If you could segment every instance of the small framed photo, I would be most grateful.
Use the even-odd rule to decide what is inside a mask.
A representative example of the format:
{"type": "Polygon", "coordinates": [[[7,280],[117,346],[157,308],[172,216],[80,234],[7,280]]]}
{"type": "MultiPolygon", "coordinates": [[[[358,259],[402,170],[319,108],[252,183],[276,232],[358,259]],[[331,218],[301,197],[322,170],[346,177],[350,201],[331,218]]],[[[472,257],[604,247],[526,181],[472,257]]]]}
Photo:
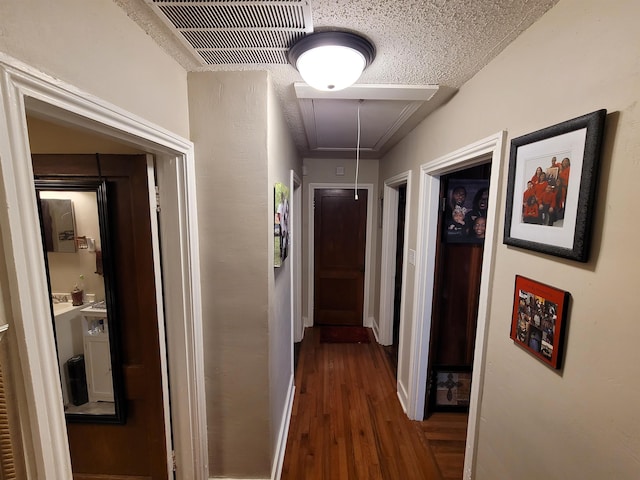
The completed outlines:
{"type": "Polygon", "coordinates": [[[447,186],[447,197],[445,201],[442,229],[444,240],[449,243],[463,243],[480,244],[484,243],[488,207],[489,191],[489,180],[475,179],[449,179],[447,186]]]}
{"type": "Polygon", "coordinates": [[[591,224],[606,111],[604,109],[513,139],[511,143],[507,192],[504,239],[505,244],[584,262],[588,261],[591,224]]]}
{"type": "Polygon", "coordinates": [[[281,267],[288,255],[289,243],[289,188],[285,185],[277,182],[274,186],[274,267],[281,267]]]}
{"type": "Polygon", "coordinates": [[[510,336],[515,343],[552,368],[559,369],[561,365],[565,326],[570,293],[518,275],[516,277],[512,319],[510,336]]]}
{"type": "Polygon", "coordinates": [[[434,411],[468,411],[470,403],[470,399],[472,372],[470,367],[452,366],[436,366],[433,371],[434,379],[433,389],[435,393],[432,407],[434,411]]]}

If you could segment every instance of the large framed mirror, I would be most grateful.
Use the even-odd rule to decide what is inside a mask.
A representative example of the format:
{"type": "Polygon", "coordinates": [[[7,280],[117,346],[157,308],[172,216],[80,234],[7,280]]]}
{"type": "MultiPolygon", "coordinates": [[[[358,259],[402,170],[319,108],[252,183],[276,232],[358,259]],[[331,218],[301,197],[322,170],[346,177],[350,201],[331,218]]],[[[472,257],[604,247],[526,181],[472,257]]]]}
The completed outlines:
{"type": "Polygon", "coordinates": [[[99,423],[126,423],[123,374],[120,352],[120,340],[111,255],[111,245],[107,182],[98,180],[60,179],[53,180],[36,180],[35,185],[42,233],[43,249],[49,287],[52,322],[56,343],[65,414],[68,422],[99,423]]]}

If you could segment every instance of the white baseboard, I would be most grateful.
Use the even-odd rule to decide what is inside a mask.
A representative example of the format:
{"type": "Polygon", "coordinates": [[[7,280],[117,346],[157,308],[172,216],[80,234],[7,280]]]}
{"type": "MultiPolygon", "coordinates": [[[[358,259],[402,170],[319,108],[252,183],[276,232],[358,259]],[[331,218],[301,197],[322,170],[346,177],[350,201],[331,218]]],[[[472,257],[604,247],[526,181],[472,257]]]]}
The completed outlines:
{"type": "Polygon", "coordinates": [[[271,480],[279,480],[282,472],[287,442],[295,391],[294,377],[293,374],[290,378],[290,382],[288,390],[287,397],[278,436],[278,440],[272,464],[273,465],[272,469],[271,480]]]}
{"type": "Polygon", "coordinates": [[[402,407],[405,414],[407,414],[408,410],[408,392],[405,386],[399,381],[397,383],[397,395],[401,404],[402,407]]]}
{"type": "Polygon", "coordinates": [[[377,343],[381,344],[380,339],[379,325],[374,321],[373,323],[372,321],[372,327],[371,327],[374,334],[374,336],[377,342],[377,343]]]}
{"type": "Polygon", "coordinates": [[[365,320],[365,322],[364,326],[370,328],[374,328],[374,327],[376,324],[375,318],[372,315],[365,320]]]}

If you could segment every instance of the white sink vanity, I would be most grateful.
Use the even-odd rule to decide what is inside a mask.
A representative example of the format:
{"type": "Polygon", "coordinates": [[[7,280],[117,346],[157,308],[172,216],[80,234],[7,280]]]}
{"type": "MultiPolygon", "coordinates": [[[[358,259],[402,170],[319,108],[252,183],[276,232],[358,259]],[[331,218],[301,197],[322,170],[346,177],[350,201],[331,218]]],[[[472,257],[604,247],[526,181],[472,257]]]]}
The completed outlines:
{"type": "Polygon", "coordinates": [[[83,342],[86,370],[89,402],[105,401],[110,402],[114,401],[111,361],[107,312],[102,301],[102,305],[97,304],[81,309],[82,319],[83,342]]]}
{"type": "Polygon", "coordinates": [[[62,385],[64,404],[67,409],[75,404],[70,389],[70,383],[69,372],[66,366],[67,361],[80,355],[84,355],[87,389],[89,402],[114,402],[111,368],[107,312],[102,302],[97,304],[92,302],[74,307],[71,302],[53,303],[60,372],[62,373],[62,385]]]}

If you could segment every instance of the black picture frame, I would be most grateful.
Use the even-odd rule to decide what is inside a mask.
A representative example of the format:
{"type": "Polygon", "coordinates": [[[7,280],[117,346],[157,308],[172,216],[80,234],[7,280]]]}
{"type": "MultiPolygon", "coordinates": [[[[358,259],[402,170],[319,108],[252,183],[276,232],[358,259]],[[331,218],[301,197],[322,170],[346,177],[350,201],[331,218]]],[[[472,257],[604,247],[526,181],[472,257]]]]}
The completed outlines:
{"type": "Polygon", "coordinates": [[[588,262],[594,202],[606,113],[606,109],[602,109],[511,140],[504,234],[504,244],[583,262],[588,262]],[[537,179],[532,191],[530,184],[537,179]],[[545,175],[541,176],[538,167],[545,175]]]}

